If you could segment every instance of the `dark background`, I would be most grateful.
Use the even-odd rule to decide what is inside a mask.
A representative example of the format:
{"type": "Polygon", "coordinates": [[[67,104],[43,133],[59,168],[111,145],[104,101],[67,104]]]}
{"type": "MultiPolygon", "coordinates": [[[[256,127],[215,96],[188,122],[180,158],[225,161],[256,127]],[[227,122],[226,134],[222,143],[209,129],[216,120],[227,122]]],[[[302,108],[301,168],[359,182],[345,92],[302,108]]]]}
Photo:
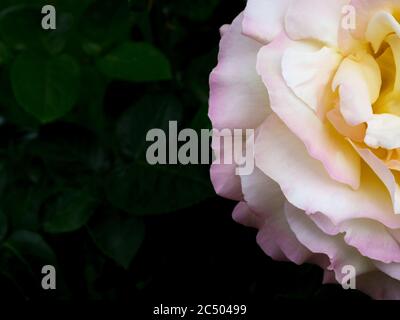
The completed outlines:
{"type": "Polygon", "coordinates": [[[274,262],[259,249],[255,240],[256,231],[235,224],[230,217],[235,203],[216,197],[210,184],[207,166],[149,166],[144,162],[146,132],[152,128],[167,128],[169,120],[178,120],[182,128],[211,128],[207,117],[208,75],[216,63],[220,26],[230,22],[246,6],[242,0],[58,0],[0,0],[0,296],[4,299],[33,300],[95,300],[100,299],[130,301],[146,300],[151,303],[184,302],[235,302],[319,299],[365,299],[360,293],[343,291],[339,286],[321,286],[322,271],[313,266],[274,262]],[[46,291],[41,288],[41,266],[52,263],[57,268],[57,291],[46,291]],[[51,3],[57,8],[57,31],[41,30],[41,7],[51,3]]]}

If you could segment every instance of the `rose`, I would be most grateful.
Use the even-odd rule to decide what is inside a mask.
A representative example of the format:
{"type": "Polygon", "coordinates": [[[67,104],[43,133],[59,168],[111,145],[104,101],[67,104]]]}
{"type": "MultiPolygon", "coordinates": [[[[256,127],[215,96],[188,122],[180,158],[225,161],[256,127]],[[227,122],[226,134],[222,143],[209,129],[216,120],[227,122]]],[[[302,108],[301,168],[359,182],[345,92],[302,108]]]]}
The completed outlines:
{"type": "MultiPolygon", "coordinates": [[[[255,129],[255,170],[250,176],[235,176],[235,165],[213,165],[210,173],[216,192],[225,197],[240,201],[233,213],[235,221],[259,229],[257,240],[266,254],[277,260],[287,260],[300,264],[307,262],[316,263],[324,269],[324,282],[342,282],[346,275],[342,271],[352,265],[356,271],[357,288],[377,299],[400,299],[400,106],[400,23],[400,0],[249,0],[245,9],[230,25],[221,28],[221,39],[218,65],[210,76],[211,91],[209,115],[215,129],[255,129]],[[355,29],[349,28],[347,12],[355,12],[355,29]]],[[[221,146],[213,145],[216,152],[221,146]]]]}

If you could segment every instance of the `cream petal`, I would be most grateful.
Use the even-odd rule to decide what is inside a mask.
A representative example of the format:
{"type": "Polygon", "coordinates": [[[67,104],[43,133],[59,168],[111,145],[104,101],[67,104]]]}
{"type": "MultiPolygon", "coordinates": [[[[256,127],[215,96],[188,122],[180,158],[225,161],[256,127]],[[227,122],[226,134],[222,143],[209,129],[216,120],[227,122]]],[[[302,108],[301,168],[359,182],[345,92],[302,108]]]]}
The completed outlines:
{"type": "Polygon", "coordinates": [[[287,84],[299,98],[303,100],[308,106],[316,112],[323,107],[323,99],[335,72],[342,58],[334,49],[324,47],[320,49],[310,45],[304,45],[304,48],[290,48],[285,51],[282,60],[282,74],[287,84]]]}
{"type": "Polygon", "coordinates": [[[379,66],[371,55],[365,55],[359,62],[347,57],[341,64],[336,74],[332,84],[332,88],[334,91],[339,87],[340,105],[340,110],[346,122],[352,126],[356,126],[371,119],[373,114],[372,105],[378,98],[382,82],[379,66]]]}
{"type": "Polygon", "coordinates": [[[255,145],[256,166],[278,183],[289,202],[310,214],[321,213],[325,215],[336,225],[348,220],[359,218],[367,218],[378,221],[391,228],[400,228],[400,216],[394,215],[393,206],[389,194],[384,186],[368,166],[363,166],[361,183],[359,190],[353,190],[346,186],[331,179],[319,162],[309,156],[303,144],[275,115],[271,115],[261,126],[255,145]]]}
{"type": "Polygon", "coordinates": [[[350,5],[354,7],[356,11],[356,19],[357,17],[356,29],[352,31],[353,34],[356,38],[361,39],[365,38],[368,26],[374,16],[379,12],[383,11],[392,14],[394,13],[395,9],[399,7],[399,0],[351,0],[350,5]]]}
{"type": "Polygon", "coordinates": [[[365,137],[366,128],[366,124],[361,124],[357,126],[350,126],[346,121],[341,113],[337,107],[327,113],[327,118],[339,133],[345,137],[347,137],[354,141],[359,142],[363,142],[365,137]]]}
{"type": "Polygon", "coordinates": [[[317,115],[302,101],[298,98],[286,84],[283,78],[281,67],[282,57],[287,48],[297,48],[298,43],[292,41],[283,34],[281,36],[268,45],[262,48],[258,56],[257,69],[268,89],[271,105],[271,109],[281,118],[294,134],[300,138],[306,146],[309,153],[312,157],[322,162],[332,179],[351,186],[352,188],[357,189],[359,185],[360,173],[360,158],[348,143],[341,136],[325,123],[320,121],[317,115]]]}
{"type": "Polygon", "coordinates": [[[364,142],[369,146],[373,148],[379,148],[379,147],[391,150],[398,148],[400,148],[400,117],[395,115],[387,114],[376,114],[368,121],[368,125],[364,142]]]}
{"type": "Polygon", "coordinates": [[[319,41],[333,47],[338,47],[338,34],[342,19],[342,9],[344,6],[349,4],[349,0],[301,0],[299,1],[293,1],[290,5],[285,20],[286,31],[291,39],[296,40],[310,39],[319,41]]]}
{"type": "Polygon", "coordinates": [[[365,36],[367,41],[371,43],[376,54],[379,49],[382,43],[388,35],[394,32],[398,36],[400,36],[400,25],[397,21],[395,17],[391,14],[385,11],[379,11],[373,16],[368,25],[367,30],[365,36]]]}
{"type": "Polygon", "coordinates": [[[253,38],[261,43],[267,43],[271,41],[284,30],[284,18],[289,4],[294,0],[248,0],[244,13],[243,28],[243,34],[253,38]]]}
{"type": "Polygon", "coordinates": [[[354,143],[351,143],[357,151],[364,160],[376,174],[384,184],[389,192],[392,199],[393,205],[393,209],[395,213],[400,214],[400,188],[393,174],[389,168],[384,164],[384,162],[377,157],[375,155],[371,150],[364,148],[354,143]]]}

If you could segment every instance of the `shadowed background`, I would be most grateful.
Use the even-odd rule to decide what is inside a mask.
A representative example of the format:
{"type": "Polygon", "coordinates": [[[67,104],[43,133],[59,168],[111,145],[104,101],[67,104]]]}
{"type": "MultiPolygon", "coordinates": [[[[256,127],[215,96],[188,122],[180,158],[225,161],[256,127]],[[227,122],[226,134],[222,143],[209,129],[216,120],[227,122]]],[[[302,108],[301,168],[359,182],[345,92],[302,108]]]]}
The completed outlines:
{"type": "Polygon", "coordinates": [[[343,291],[339,286],[321,286],[322,272],[316,267],[274,262],[259,249],[255,240],[256,232],[234,223],[230,216],[235,203],[216,197],[210,184],[207,166],[148,166],[145,160],[147,130],[154,128],[168,128],[168,120],[178,120],[180,128],[211,128],[207,115],[208,75],[217,62],[219,27],[230,22],[246,6],[242,0],[80,0],[1,0],[0,8],[0,294],[4,299],[37,300],[72,299],[76,300],[101,299],[132,301],[168,302],[234,301],[241,303],[252,301],[322,299],[365,299],[360,293],[343,291]],[[41,287],[41,267],[47,264],[55,265],[57,270],[57,291],[44,291],[41,287]],[[41,30],[41,7],[51,3],[57,8],[57,31],[41,30]]]}

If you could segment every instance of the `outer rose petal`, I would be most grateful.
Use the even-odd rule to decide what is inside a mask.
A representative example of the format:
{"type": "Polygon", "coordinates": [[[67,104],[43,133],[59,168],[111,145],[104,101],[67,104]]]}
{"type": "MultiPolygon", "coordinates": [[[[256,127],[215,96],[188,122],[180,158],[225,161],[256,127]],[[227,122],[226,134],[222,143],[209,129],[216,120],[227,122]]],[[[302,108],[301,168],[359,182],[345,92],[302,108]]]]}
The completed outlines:
{"type": "Polygon", "coordinates": [[[233,219],[238,223],[239,223],[248,227],[255,228],[259,228],[262,224],[262,218],[257,214],[250,209],[246,202],[241,202],[239,203],[238,203],[234,210],[232,214],[233,219]]]}
{"type": "Polygon", "coordinates": [[[357,288],[362,291],[369,295],[373,298],[379,300],[400,300],[400,285],[399,281],[394,279],[383,273],[378,271],[376,271],[360,276],[357,280],[357,288]]]}
{"type": "Polygon", "coordinates": [[[224,158],[225,154],[227,157],[232,156],[232,160],[234,157],[233,152],[239,152],[239,150],[234,150],[232,145],[222,143],[223,141],[223,137],[221,140],[217,139],[218,135],[214,133],[212,144],[212,148],[215,153],[221,157],[221,158],[218,164],[216,160],[212,165],[210,173],[212,182],[215,190],[217,194],[228,199],[240,201],[243,197],[242,192],[240,178],[236,173],[236,164],[232,161],[228,161],[224,158]]]}
{"type": "Polygon", "coordinates": [[[236,165],[213,164],[211,168],[211,180],[215,190],[217,194],[225,198],[238,201],[242,200],[242,195],[240,183],[240,179],[235,173],[236,165]]]}
{"type": "MultiPolygon", "coordinates": [[[[259,215],[252,211],[249,207],[245,202],[240,202],[236,207],[233,213],[233,217],[236,222],[240,223],[249,227],[257,228],[261,227],[263,223],[263,219],[259,215]]],[[[275,260],[280,261],[289,261],[285,254],[284,254],[276,240],[271,233],[260,232],[257,237],[257,241],[264,252],[269,256],[275,260]]]]}
{"type": "MultiPolygon", "coordinates": [[[[255,41],[246,37],[241,34],[241,26],[243,18],[241,13],[230,26],[226,25],[221,28],[222,39],[220,44],[219,63],[210,76],[210,87],[209,116],[215,129],[239,129],[256,128],[270,112],[268,105],[268,93],[255,69],[256,57],[261,45],[255,41]]],[[[242,197],[240,179],[236,174],[236,164],[220,164],[213,163],[211,170],[211,179],[217,194],[230,199],[241,201],[242,197]]],[[[225,150],[220,150],[221,146],[213,143],[213,150],[222,154],[225,150]]],[[[227,150],[232,153],[232,150],[227,150]]]]}
{"type": "Polygon", "coordinates": [[[257,240],[262,249],[267,252],[271,252],[270,241],[277,245],[289,260],[299,264],[303,263],[310,258],[311,254],[306,248],[299,243],[288,225],[284,215],[284,207],[285,199],[279,186],[272,180],[256,168],[252,175],[241,177],[242,181],[242,186],[245,200],[251,210],[256,213],[259,218],[259,223],[258,228],[260,229],[257,240]]]}
{"type": "Polygon", "coordinates": [[[262,43],[267,43],[271,41],[284,30],[284,18],[289,4],[294,0],[248,0],[246,8],[244,12],[243,29],[244,34],[262,43]]]}
{"type": "Polygon", "coordinates": [[[300,242],[313,252],[326,254],[331,259],[331,265],[329,269],[332,269],[334,273],[326,271],[324,275],[324,283],[333,283],[335,279],[340,284],[343,278],[342,267],[346,265],[351,265],[355,267],[357,274],[357,288],[368,294],[375,299],[400,299],[400,283],[396,280],[400,275],[399,264],[385,264],[381,262],[371,261],[363,256],[343,242],[343,240],[340,235],[336,236],[330,236],[325,234],[321,231],[298,209],[288,204],[286,212],[290,226],[295,233],[300,242]],[[380,271],[376,270],[377,266],[380,271]]]}
{"type": "Polygon", "coordinates": [[[374,261],[375,266],[381,271],[389,276],[394,279],[399,280],[400,280],[400,264],[398,263],[386,263],[379,261],[374,261]]]}
{"type": "Polygon", "coordinates": [[[363,256],[380,261],[384,263],[400,262],[400,246],[396,237],[399,233],[397,230],[393,235],[393,230],[388,229],[380,223],[372,220],[364,219],[355,219],[343,222],[339,225],[334,225],[328,217],[320,213],[309,216],[311,219],[325,234],[333,236],[343,233],[345,242],[349,245],[357,249],[363,256]]]}
{"type": "Polygon", "coordinates": [[[367,218],[378,221],[391,228],[400,228],[400,216],[394,214],[392,204],[388,192],[372,171],[367,166],[363,167],[362,181],[359,190],[352,190],[347,186],[334,181],[329,177],[320,163],[309,156],[303,144],[275,115],[271,115],[259,129],[259,133],[255,145],[256,166],[278,183],[289,202],[310,214],[319,213],[324,214],[336,225],[348,220],[359,218],[367,218]]]}
{"type": "Polygon", "coordinates": [[[364,219],[358,219],[342,223],[341,229],[345,234],[344,241],[348,244],[355,248],[364,256],[385,263],[400,262],[400,247],[398,242],[394,238],[386,227],[375,221],[364,219]]]}
{"type": "Polygon", "coordinates": [[[332,179],[349,185],[355,189],[359,187],[360,171],[360,158],[349,144],[339,135],[327,125],[321,121],[315,113],[302,101],[296,96],[286,84],[283,78],[281,64],[283,55],[288,47],[295,49],[300,45],[290,40],[282,33],[278,38],[268,45],[262,48],[258,56],[257,69],[268,89],[272,109],[285,123],[305,144],[309,153],[312,157],[321,161],[332,179]]]}
{"type": "Polygon", "coordinates": [[[329,270],[324,270],[323,280],[323,284],[336,284],[337,282],[335,277],[335,273],[333,271],[329,270]]]}
{"type": "Polygon", "coordinates": [[[342,19],[342,7],[349,4],[349,0],[298,0],[292,2],[286,15],[286,30],[290,38],[294,40],[310,39],[317,40],[334,47],[338,47],[338,34],[342,19]]]}
{"type": "Polygon", "coordinates": [[[359,275],[375,270],[374,265],[366,258],[361,255],[354,249],[347,245],[343,240],[340,235],[336,236],[331,236],[324,233],[307,217],[305,213],[298,209],[286,202],[285,213],[289,223],[290,227],[295,234],[298,240],[310,250],[315,253],[324,254],[328,256],[331,263],[329,270],[333,270],[335,272],[336,280],[340,283],[343,277],[342,268],[347,265],[351,265],[355,267],[358,276],[359,275]]]}
{"type": "Polygon", "coordinates": [[[309,215],[310,219],[322,230],[325,234],[334,236],[339,234],[341,231],[339,227],[339,226],[334,225],[330,219],[324,215],[320,213],[314,213],[316,214],[309,215]]]}
{"type": "Polygon", "coordinates": [[[242,14],[237,17],[229,28],[224,28],[220,45],[219,62],[217,66],[210,75],[210,104],[209,115],[214,128],[221,129],[229,128],[236,129],[256,128],[269,113],[268,93],[260,78],[257,74],[255,66],[257,54],[261,46],[259,43],[242,35],[241,30],[243,16],[242,14]]]}

